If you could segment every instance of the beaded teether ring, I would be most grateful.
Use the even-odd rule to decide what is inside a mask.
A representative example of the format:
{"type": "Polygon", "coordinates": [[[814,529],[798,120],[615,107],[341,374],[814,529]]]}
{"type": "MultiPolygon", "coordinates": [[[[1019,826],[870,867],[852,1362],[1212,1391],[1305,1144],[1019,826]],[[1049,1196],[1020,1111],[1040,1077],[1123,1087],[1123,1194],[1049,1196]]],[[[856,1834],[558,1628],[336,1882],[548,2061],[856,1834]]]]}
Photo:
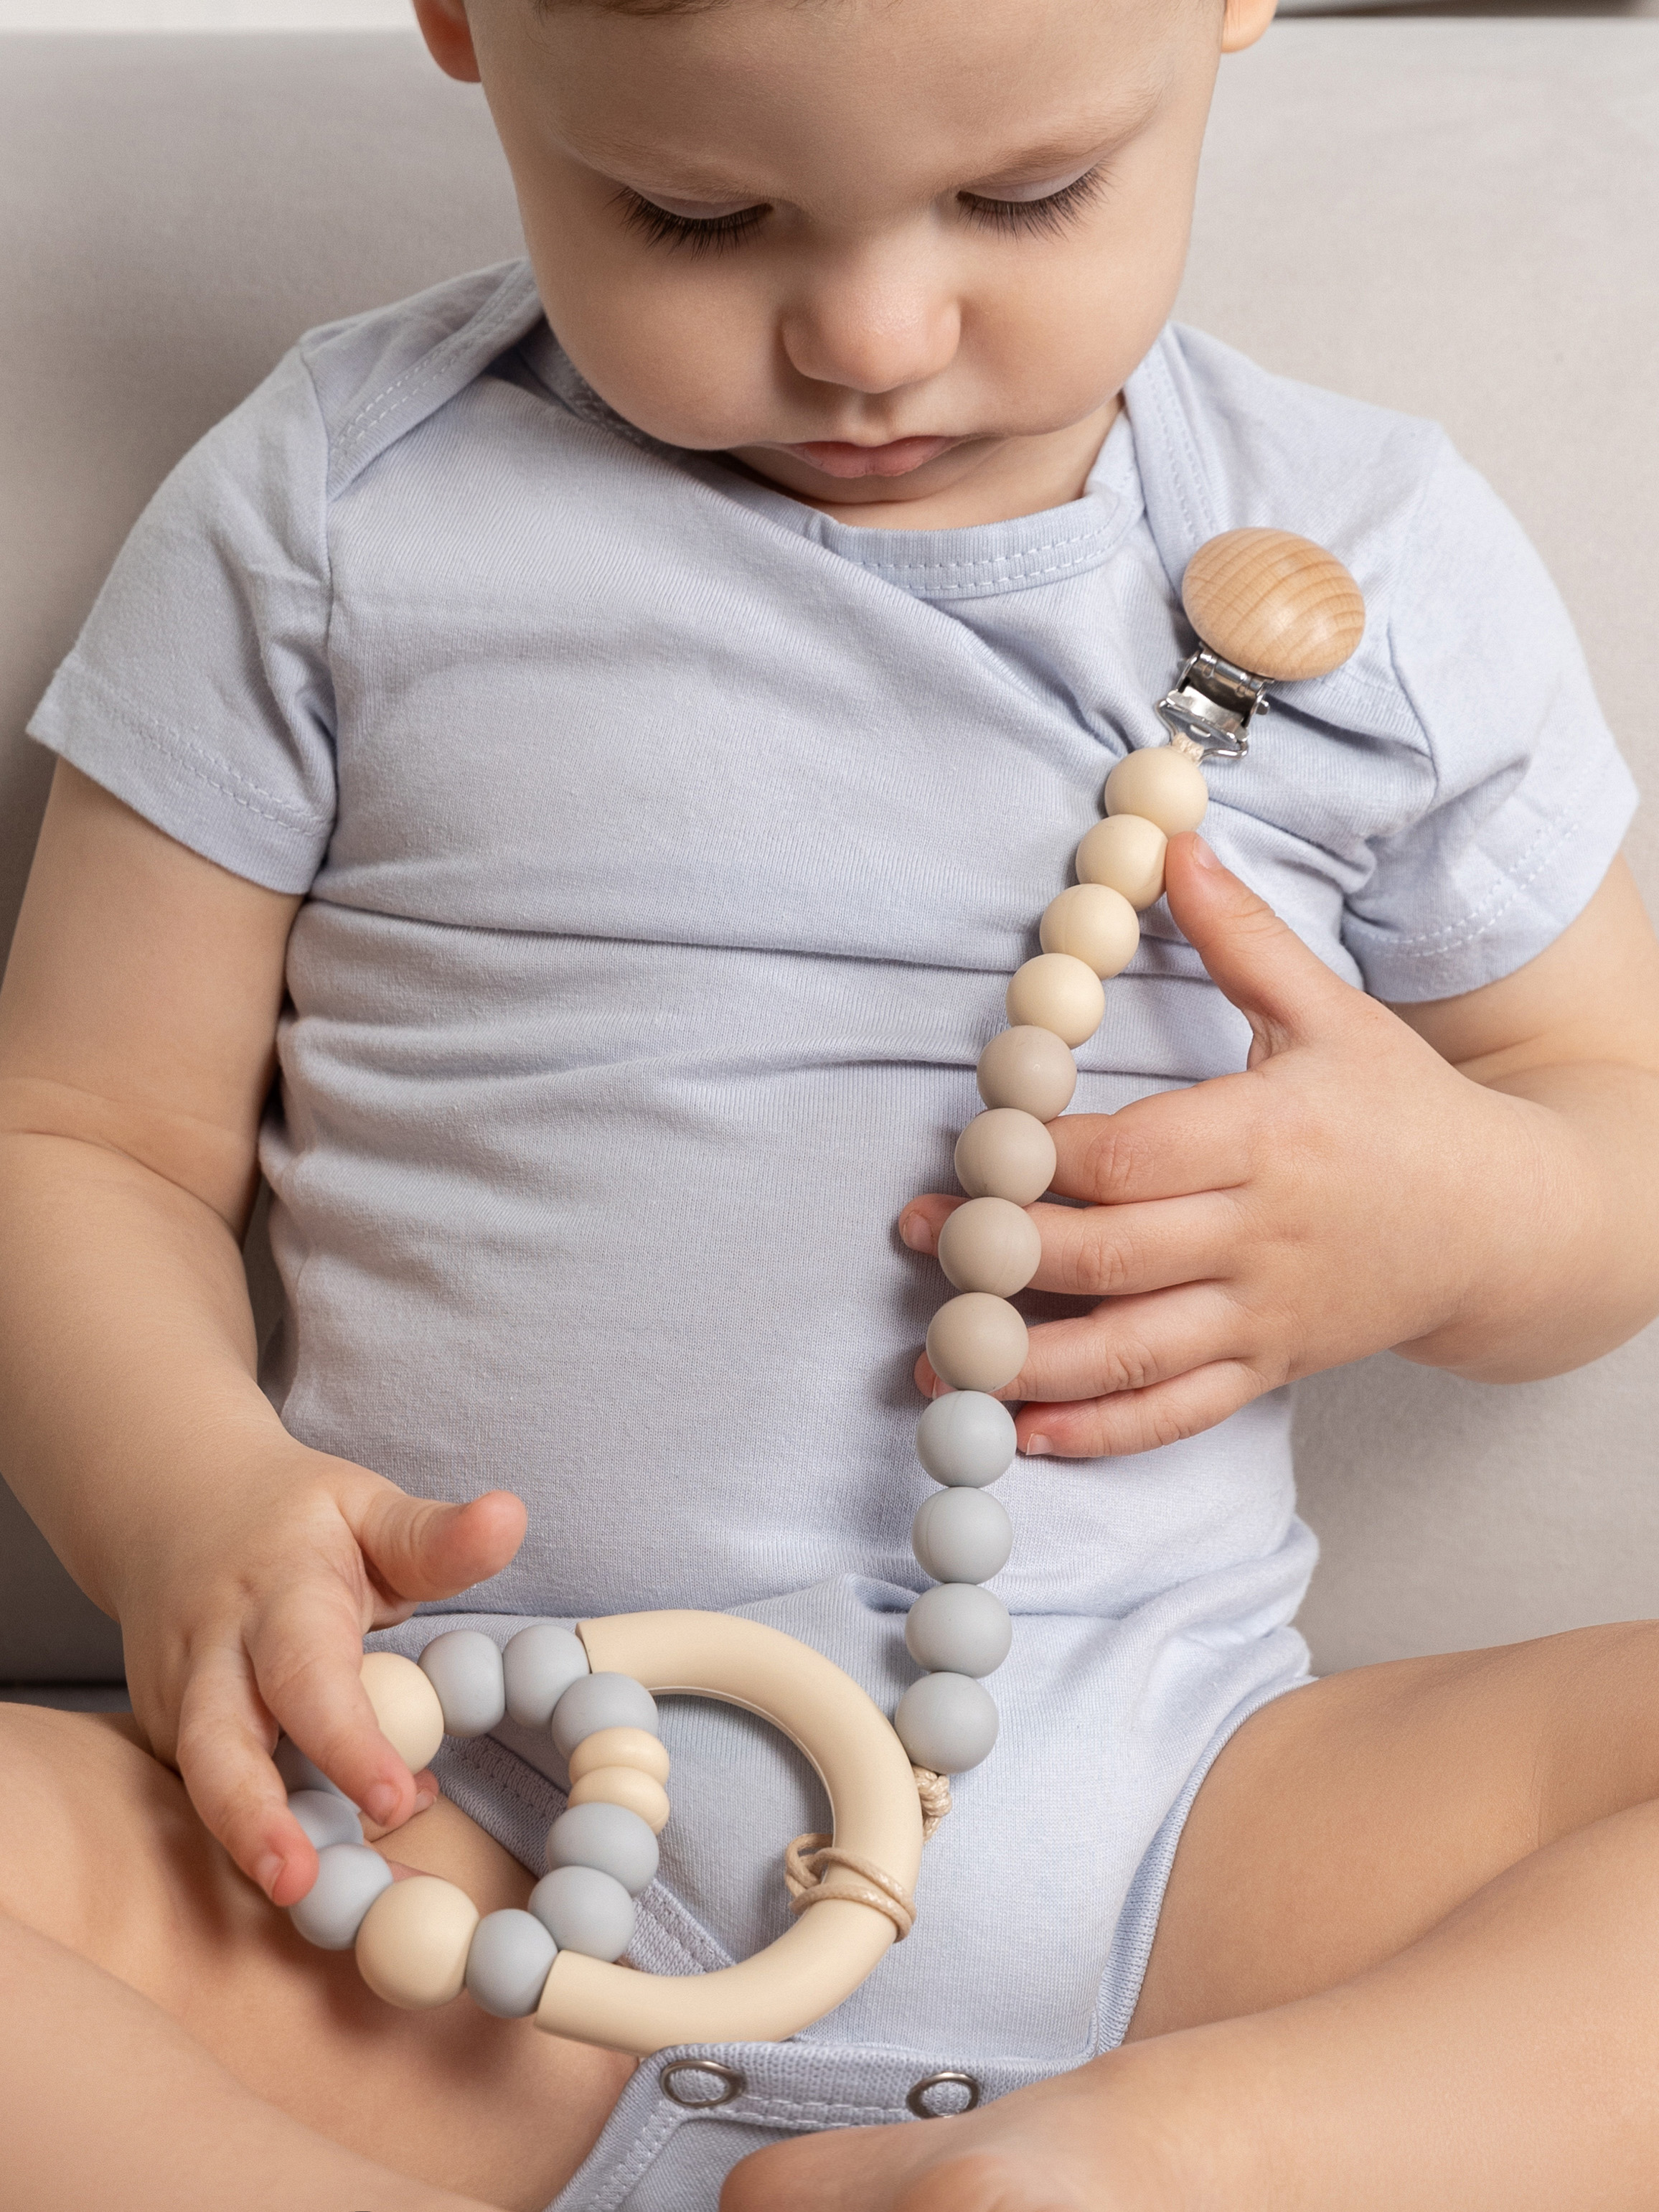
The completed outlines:
{"type": "Polygon", "coordinates": [[[324,1949],[354,1949],[364,1980],[390,2003],[411,2009],[441,2005],[466,1990],[484,2011],[643,2057],[673,2045],[785,2039],[842,2003],[910,1927],[923,1841],[950,1807],[945,1777],[978,1765],[996,1741],[998,1711],[981,1682],[1008,1656],[1012,1625],[1002,1601],[982,1587],[1008,1560],[1013,1528],[989,1489],[1013,1464],[1016,1425],[999,1397],[1027,1360],[1028,1329],[1011,1300],[1036,1273],[1042,1240],[1026,1209],[1050,1188],[1058,1157],[1048,1125],[1070,1106],[1078,1077],[1073,1054],[1104,1018],[1104,981],[1126,968],[1139,941],[1139,915],[1162,896],[1168,838],[1200,825],[1209,802],[1200,761],[1242,758],[1269,683],[1328,674],[1352,653],[1364,629],[1364,603],[1346,569],[1316,544],[1277,531],[1239,530],[1209,541],[1188,566],[1182,600],[1200,642],[1157,708],[1170,742],[1127,753],[1105,780],[1104,814],[1076,849],[1076,884],[1054,897],[1041,919],[1040,948],[1006,987],[1008,1024],[980,1054],[977,1084],[985,1109],[960,1133],[954,1161],[967,1200],[944,1224],[937,1256],[955,1291],[927,1331],[929,1363],[947,1389],[921,1416],[916,1453],[937,1485],[913,1520],[914,1553],[933,1583],[910,1607],[904,1639],[923,1674],[902,1696],[890,1726],[861,1687],[810,1646],[762,1625],[721,1613],[672,1610],[524,1627],[502,1649],[477,1630],[441,1633],[415,1662],[387,1651],[367,1656],[362,1678],[382,1733],[413,1771],[427,1765],[444,1736],[479,1737],[504,1720],[549,1730],[571,1774],[569,1801],[546,1837],[546,1870],[524,1909],[482,1915],[458,1887],[427,1875],[394,1875],[342,1792],[287,1740],[276,1751],[292,1813],[319,1854],[316,1883],[289,1912],[297,1932],[324,1949]],[[622,1968],[639,1895],[656,1874],[670,1772],[653,1692],[705,1695],[750,1710],[788,1734],[817,1771],[830,1802],[833,1832],[796,1839],[785,1857],[795,1924],[754,1957],[708,1974],[668,1978],[622,1968]]]}

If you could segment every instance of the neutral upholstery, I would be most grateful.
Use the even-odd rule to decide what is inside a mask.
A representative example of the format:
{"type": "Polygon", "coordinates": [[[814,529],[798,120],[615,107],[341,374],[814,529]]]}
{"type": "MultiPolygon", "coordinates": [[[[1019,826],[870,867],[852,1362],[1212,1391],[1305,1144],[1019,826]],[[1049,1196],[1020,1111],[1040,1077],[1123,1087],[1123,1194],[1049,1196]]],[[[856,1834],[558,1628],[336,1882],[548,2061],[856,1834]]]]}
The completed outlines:
{"type": "MultiPolygon", "coordinates": [[[[1610,714],[1644,781],[1659,782],[1648,694],[1659,580],[1659,459],[1650,429],[1659,333],[1659,21],[1438,20],[1286,21],[1225,70],[1183,312],[1281,370],[1440,417],[1514,505],[1546,551],[1579,622],[1610,714]]],[[[20,731],[127,525],[169,461],[248,387],[302,326],[515,250],[513,202],[477,97],[437,77],[411,37],[8,38],[0,54],[0,416],[6,487],[0,527],[0,927],[10,927],[47,775],[20,731]]],[[[1304,1619],[1323,1667],[1653,1612],[1659,1587],[1659,1333],[1574,1376],[1508,1390],[1462,1384],[1386,1357],[1304,1385],[1299,1420],[1305,1507],[1327,1548],[1304,1619]]],[[[0,1492],[0,1680],[100,1680],[119,1670],[115,1632],[75,1593],[8,1495],[0,1492]]],[[[1639,820],[1632,849],[1651,898],[1659,900],[1659,833],[1639,820]]]]}

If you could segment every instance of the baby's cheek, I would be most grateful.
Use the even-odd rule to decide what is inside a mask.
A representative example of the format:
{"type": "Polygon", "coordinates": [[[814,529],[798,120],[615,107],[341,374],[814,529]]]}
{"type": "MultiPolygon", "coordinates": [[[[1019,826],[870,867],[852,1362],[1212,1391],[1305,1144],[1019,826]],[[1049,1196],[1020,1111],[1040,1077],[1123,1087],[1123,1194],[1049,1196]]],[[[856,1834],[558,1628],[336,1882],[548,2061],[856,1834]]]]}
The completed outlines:
{"type": "Polygon", "coordinates": [[[647,263],[637,241],[629,240],[614,254],[592,245],[583,254],[532,239],[532,258],[550,322],[564,351],[586,382],[623,419],[662,442],[698,451],[714,451],[787,434],[793,428],[779,420],[775,319],[759,286],[706,269],[692,276],[690,262],[660,252],[647,263]]]}

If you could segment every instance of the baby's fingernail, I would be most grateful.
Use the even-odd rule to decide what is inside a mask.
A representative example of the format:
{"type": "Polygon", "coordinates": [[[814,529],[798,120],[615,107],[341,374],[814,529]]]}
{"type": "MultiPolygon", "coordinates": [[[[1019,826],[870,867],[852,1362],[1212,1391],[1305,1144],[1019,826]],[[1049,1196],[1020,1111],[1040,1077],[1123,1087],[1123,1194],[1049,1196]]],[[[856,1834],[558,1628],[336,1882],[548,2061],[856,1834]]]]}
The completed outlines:
{"type": "Polygon", "coordinates": [[[932,1254],[935,1248],[935,1239],[930,1224],[926,1217],[918,1211],[909,1211],[902,1215],[898,1225],[902,1240],[908,1249],[923,1254],[932,1254]]]}
{"type": "Polygon", "coordinates": [[[1024,1454],[1028,1456],[1049,1455],[1053,1453],[1054,1447],[1050,1439],[1042,1434],[1033,1434],[1027,1437],[1021,1448],[1024,1454]]]}
{"type": "Polygon", "coordinates": [[[285,1869],[286,1860],[280,1855],[270,1854],[259,1859],[254,1870],[256,1881],[269,1899],[271,1895],[285,1869]]]}
{"type": "Polygon", "coordinates": [[[436,1801],[436,1793],[429,1789],[417,1790],[414,1802],[414,1813],[419,1814],[429,1808],[436,1801]]]}
{"type": "Polygon", "coordinates": [[[1212,871],[1218,870],[1220,865],[1215,853],[1200,835],[1194,834],[1192,854],[1195,865],[1202,868],[1212,871]]]}
{"type": "Polygon", "coordinates": [[[400,1801],[399,1793],[392,1784],[382,1784],[371,1789],[362,1808],[376,1824],[382,1826],[388,1826],[397,1814],[400,1801]]]}

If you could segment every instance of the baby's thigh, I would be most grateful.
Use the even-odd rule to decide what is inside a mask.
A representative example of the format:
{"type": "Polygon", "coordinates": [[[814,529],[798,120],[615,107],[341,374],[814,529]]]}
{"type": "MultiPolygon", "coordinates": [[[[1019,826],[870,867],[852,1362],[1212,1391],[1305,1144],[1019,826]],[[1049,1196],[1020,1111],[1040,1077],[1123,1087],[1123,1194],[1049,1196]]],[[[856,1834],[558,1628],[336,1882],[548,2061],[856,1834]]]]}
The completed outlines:
{"type": "MultiPolygon", "coordinates": [[[[0,1908],[103,1967],[175,2018],[241,2081],[272,2104],[353,2149],[441,2186],[530,2212],[546,2203],[586,2154],[629,2071],[632,2062],[545,2037],[528,2021],[496,2021],[464,1998],[432,2014],[401,2013],[374,1997],[360,1980],[352,1955],[314,1950],[237,1870],[199,1822],[176,1776],[147,1753],[133,1723],[0,1705],[0,1908]]],[[[524,1903],[532,1878],[459,1809],[443,1801],[386,1842],[387,1856],[458,1882],[484,1911],[524,1903]]]]}
{"type": "Polygon", "coordinates": [[[1659,1795],[1659,1624],[1632,1624],[1579,1632],[1497,1649],[1357,1668],[1296,1690],[1260,1711],[1231,1740],[1199,1792],[1177,1852],[1131,2035],[1134,2039],[1248,2013],[1334,1986],[1405,1948],[1520,1857],[1592,1821],[1659,1795]]]}

